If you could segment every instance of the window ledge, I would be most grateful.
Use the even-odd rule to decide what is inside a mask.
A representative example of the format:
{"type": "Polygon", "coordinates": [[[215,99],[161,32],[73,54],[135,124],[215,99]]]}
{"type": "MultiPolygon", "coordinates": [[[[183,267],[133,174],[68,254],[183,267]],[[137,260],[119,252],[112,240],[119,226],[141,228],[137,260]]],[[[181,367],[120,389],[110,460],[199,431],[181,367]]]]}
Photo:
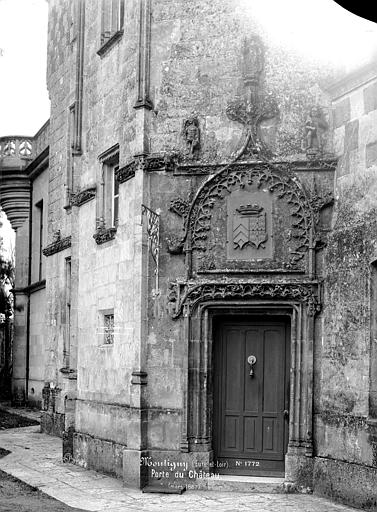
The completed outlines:
{"type": "Polygon", "coordinates": [[[106,54],[109,50],[122,36],[124,31],[120,30],[116,32],[104,43],[103,43],[99,50],[97,52],[98,55],[102,57],[106,54]]]}
{"type": "Polygon", "coordinates": [[[110,228],[99,228],[93,236],[93,237],[98,245],[102,244],[114,239],[117,229],[116,227],[112,227],[110,228]]]}

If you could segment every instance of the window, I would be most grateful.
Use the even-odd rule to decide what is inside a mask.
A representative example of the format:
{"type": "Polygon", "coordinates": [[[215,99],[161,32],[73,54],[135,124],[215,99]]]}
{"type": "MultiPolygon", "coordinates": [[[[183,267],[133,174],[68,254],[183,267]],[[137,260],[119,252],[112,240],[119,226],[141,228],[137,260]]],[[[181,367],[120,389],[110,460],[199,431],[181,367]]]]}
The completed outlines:
{"type": "Polygon", "coordinates": [[[66,329],[64,343],[63,353],[64,367],[69,369],[70,363],[70,348],[71,326],[71,274],[72,276],[71,267],[71,259],[69,256],[65,261],[65,306],[66,320],[65,318],[66,325],[66,329]]]}
{"type": "Polygon", "coordinates": [[[104,172],[104,223],[107,228],[116,228],[118,224],[119,214],[119,183],[116,177],[116,172],[119,168],[118,159],[110,163],[104,164],[103,174],[104,172]]]}
{"type": "Polygon", "coordinates": [[[113,239],[117,230],[119,219],[119,213],[120,209],[119,200],[119,183],[117,179],[117,172],[119,168],[119,145],[117,144],[98,156],[101,164],[100,175],[100,191],[97,197],[97,217],[96,232],[93,236],[97,244],[101,244],[113,239]]]}
{"type": "Polygon", "coordinates": [[[116,177],[116,172],[119,168],[119,165],[115,165],[112,171],[112,210],[111,214],[112,224],[113,227],[117,227],[118,223],[119,215],[119,182],[116,177]]]}
{"type": "Polygon", "coordinates": [[[43,246],[43,199],[36,204],[37,218],[36,220],[38,228],[37,239],[37,251],[38,269],[37,273],[38,277],[38,281],[42,281],[42,258],[43,252],[42,254],[43,246]]]}
{"type": "Polygon", "coordinates": [[[104,338],[103,343],[106,344],[113,344],[114,342],[114,314],[112,313],[110,314],[105,314],[104,317],[104,338]]]}
{"type": "Polygon", "coordinates": [[[124,0],[102,0],[102,10],[101,33],[101,47],[98,53],[100,55],[106,51],[108,47],[120,37],[123,33],[124,7],[124,0]]]}

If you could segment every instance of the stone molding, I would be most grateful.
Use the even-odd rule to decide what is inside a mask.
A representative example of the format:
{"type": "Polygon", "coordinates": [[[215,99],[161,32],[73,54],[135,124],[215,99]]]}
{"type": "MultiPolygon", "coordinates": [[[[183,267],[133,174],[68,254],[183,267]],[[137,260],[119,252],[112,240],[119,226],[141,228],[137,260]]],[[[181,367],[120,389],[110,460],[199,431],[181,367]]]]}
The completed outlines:
{"type": "Polygon", "coordinates": [[[138,39],[139,37],[137,64],[137,96],[134,108],[137,109],[144,108],[148,110],[153,110],[153,104],[150,97],[150,63],[151,41],[151,0],[140,0],[139,29],[138,39]]]}
{"type": "Polygon", "coordinates": [[[107,164],[112,162],[110,161],[119,155],[119,144],[117,143],[111,147],[103,152],[98,156],[98,160],[102,163],[107,164]]]}
{"type": "Polygon", "coordinates": [[[98,245],[102,244],[114,239],[117,229],[116,227],[104,228],[106,227],[100,227],[93,236],[97,244],[98,245]]]}
{"type": "Polygon", "coordinates": [[[71,236],[67,236],[67,237],[57,240],[45,247],[42,252],[47,257],[71,247],[71,236]]]}
{"type": "Polygon", "coordinates": [[[123,183],[127,181],[135,176],[136,168],[136,162],[133,160],[117,170],[115,173],[116,178],[119,183],[123,183]]]}
{"type": "Polygon", "coordinates": [[[124,32],[123,29],[117,31],[101,46],[97,52],[97,54],[101,57],[103,57],[114,44],[122,37],[124,32]]]}
{"type": "Polygon", "coordinates": [[[71,197],[71,204],[75,206],[80,206],[91,200],[95,198],[96,194],[96,186],[92,186],[94,187],[89,187],[83,190],[78,192],[71,197]]]}
{"type": "Polygon", "coordinates": [[[238,300],[263,299],[284,300],[304,303],[307,308],[307,313],[311,318],[321,311],[321,305],[315,292],[318,285],[313,282],[296,282],[272,283],[245,281],[228,282],[207,281],[205,282],[170,283],[170,292],[168,298],[168,302],[171,315],[173,319],[178,318],[182,313],[185,307],[192,311],[199,303],[207,301],[225,300],[238,300]]]}

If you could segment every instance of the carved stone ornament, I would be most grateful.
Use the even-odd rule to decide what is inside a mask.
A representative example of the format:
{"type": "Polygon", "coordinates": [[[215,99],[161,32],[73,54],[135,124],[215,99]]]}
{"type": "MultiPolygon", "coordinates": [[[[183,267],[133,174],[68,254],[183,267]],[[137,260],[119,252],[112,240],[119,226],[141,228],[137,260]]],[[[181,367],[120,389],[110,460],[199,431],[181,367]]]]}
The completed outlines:
{"type": "MultiPolygon", "coordinates": [[[[284,198],[289,205],[292,219],[292,235],[293,245],[290,257],[289,266],[293,267],[303,258],[309,247],[310,231],[313,224],[313,211],[305,191],[296,176],[291,171],[288,164],[276,167],[266,163],[259,163],[241,167],[231,164],[225,167],[215,175],[205,182],[198,192],[190,208],[185,228],[184,238],[189,237],[190,248],[202,251],[207,251],[207,240],[211,227],[212,212],[214,205],[235,190],[243,189],[247,185],[256,184],[258,188],[262,186],[272,193],[276,194],[279,199],[284,198]]],[[[263,219],[259,217],[257,224],[254,219],[248,227],[248,238],[251,243],[256,243],[260,239],[262,244],[267,238],[263,234],[263,219]]]]}
{"type": "Polygon", "coordinates": [[[42,251],[45,256],[50,256],[67,248],[71,247],[71,236],[66,237],[58,239],[47,246],[42,251]]]}
{"type": "Polygon", "coordinates": [[[184,241],[183,243],[182,238],[174,234],[170,234],[166,236],[166,238],[167,248],[169,253],[177,255],[178,254],[182,254],[184,245],[184,241]]]}
{"type": "Polygon", "coordinates": [[[253,245],[257,250],[260,246],[264,249],[264,242],[266,242],[268,237],[266,229],[266,214],[263,207],[256,204],[254,205],[249,204],[247,205],[240,205],[240,207],[236,209],[237,214],[233,230],[233,243],[235,249],[239,248],[241,250],[248,245],[253,245]]]}
{"type": "Polygon", "coordinates": [[[200,133],[199,122],[197,117],[191,117],[184,122],[184,135],[188,149],[190,159],[196,159],[200,148],[200,133]]]}
{"type": "Polygon", "coordinates": [[[178,216],[183,217],[187,217],[189,210],[189,203],[185,200],[179,197],[178,197],[170,201],[170,203],[169,210],[177,214],[178,216]]]}
{"type": "Polygon", "coordinates": [[[96,188],[94,185],[93,187],[89,187],[75,194],[71,197],[71,204],[75,206],[80,206],[91,200],[95,198],[96,192],[96,188]]]}
{"type": "Polygon", "coordinates": [[[313,316],[321,310],[321,306],[313,290],[313,285],[308,283],[282,283],[276,284],[272,283],[230,282],[226,283],[212,282],[192,284],[171,283],[168,297],[169,307],[172,318],[178,318],[182,313],[184,307],[188,307],[191,312],[200,302],[219,300],[240,300],[263,299],[286,300],[305,303],[307,308],[307,312],[309,316],[313,316]]]}
{"type": "Polygon", "coordinates": [[[258,36],[245,37],[242,42],[242,73],[245,86],[253,86],[257,85],[264,68],[265,58],[265,53],[263,44],[261,40],[258,36]]]}
{"type": "Polygon", "coordinates": [[[266,95],[252,94],[250,99],[246,99],[238,97],[228,103],[226,110],[226,114],[230,120],[238,122],[244,125],[245,130],[244,141],[238,154],[237,158],[260,159],[261,157],[268,158],[273,156],[272,152],[267,146],[261,137],[259,128],[262,121],[275,118],[279,115],[279,109],[276,100],[270,95],[266,95]]]}
{"type": "Polygon", "coordinates": [[[243,97],[239,96],[229,102],[226,109],[226,113],[229,119],[241,123],[244,127],[244,141],[240,150],[236,158],[259,159],[272,157],[272,152],[261,137],[260,126],[262,122],[279,116],[279,110],[278,105],[274,97],[270,94],[262,93],[260,89],[260,83],[265,61],[265,49],[261,40],[257,35],[249,38],[244,38],[242,46],[242,74],[244,85],[249,89],[249,93],[243,97]]]}
{"type": "Polygon", "coordinates": [[[136,167],[136,163],[133,159],[132,161],[120,168],[115,171],[115,174],[116,178],[119,183],[123,183],[127,181],[135,176],[136,167]]]}
{"type": "Polygon", "coordinates": [[[118,228],[114,227],[107,228],[103,226],[100,226],[97,230],[93,237],[98,245],[105,243],[115,238],[115,236],[117,229],[118,228]]]}
{"type": "Polygon", "coordinates": [[[315,158],[323,154],[324,144],[324,135],[328,128],[328,124],[324,116],[323,111],[320,107],[316,106],[312,107],[307,117],[305,124],[305,139],[304,144],[307,154],[308,158],[315,158]]]}

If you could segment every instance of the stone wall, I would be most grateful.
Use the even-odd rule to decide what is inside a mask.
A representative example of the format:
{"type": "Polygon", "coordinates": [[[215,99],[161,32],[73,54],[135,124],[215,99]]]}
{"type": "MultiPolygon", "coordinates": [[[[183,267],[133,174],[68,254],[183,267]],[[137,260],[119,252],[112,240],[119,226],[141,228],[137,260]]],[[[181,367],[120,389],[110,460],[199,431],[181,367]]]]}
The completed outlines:
{"type": "Polygon", "coordinates": [[[369,66],[335,84],[329,91],[332,97],[334,126],[334,143],[339,158],[336,189],[337,197],[333,230],[328,242],[325,261],[325,308],[323,316],[324,338],[317,345],[317,382],[315,427],[314,436],[316,441],[317,467],[315,474],[315,488],[320,492],[346,500],[352,504],[374,510],[377,498],[375,491],[376,471],[375,416],[370,409],[372,376],[375,371],[373,344],[374,337],[373,314],[375,303],[373,288],[373,263],[377,254],[375,189],[377,181],[377,169],[374,149],[377,144],[376,122],[377,118],[376,92],[377,80],[373,67],[369,66]]]}

